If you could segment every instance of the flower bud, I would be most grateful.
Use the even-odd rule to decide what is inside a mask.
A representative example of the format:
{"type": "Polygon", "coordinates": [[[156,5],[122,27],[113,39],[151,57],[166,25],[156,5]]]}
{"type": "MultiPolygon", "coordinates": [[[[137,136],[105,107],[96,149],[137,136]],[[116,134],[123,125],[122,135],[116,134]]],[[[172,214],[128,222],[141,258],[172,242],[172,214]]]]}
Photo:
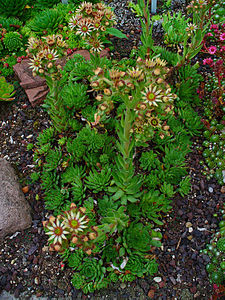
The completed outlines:
{"type": "Polygon", "coordinates": [[[91,255],[92,251],[93,250],[89,249],[86,251],[85,250],[86,254],[91,255]]]}
{"type": "Polygon", "coordinates": [[[90,241],[91,240],[92,240],[96,239],[97,235],[96,237],[96,233],[92,232],[89,234],[90,241]]]}
{"type": "Polygon", "coordinates": [[[86,235],[83,239],[84,242],[87,242],[89,240],[87,236],[86,235]]]}
{"type": "Polygon", "coordinates": [[[78,240],[78,239],[75,235],[72,239],[72,243],[76,244],[78,240]]]}

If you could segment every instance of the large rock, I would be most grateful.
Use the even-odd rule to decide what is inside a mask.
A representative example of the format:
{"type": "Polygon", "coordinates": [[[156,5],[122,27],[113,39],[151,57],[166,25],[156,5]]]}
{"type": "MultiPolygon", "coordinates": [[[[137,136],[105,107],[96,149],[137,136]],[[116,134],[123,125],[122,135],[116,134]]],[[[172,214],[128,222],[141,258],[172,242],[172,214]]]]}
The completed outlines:
{"type": "Polygon", "coordinates": [[[14,233],[18,231],[23,230],[31,226],[32,219],[30,214],[31,210],[30,206],[25,199],[24,195],[21,189],[16,175],[12,167],[9,162],[4,159],[0,159],[0,220],[0,240],[2,240],[6,235],[14,233]]]}

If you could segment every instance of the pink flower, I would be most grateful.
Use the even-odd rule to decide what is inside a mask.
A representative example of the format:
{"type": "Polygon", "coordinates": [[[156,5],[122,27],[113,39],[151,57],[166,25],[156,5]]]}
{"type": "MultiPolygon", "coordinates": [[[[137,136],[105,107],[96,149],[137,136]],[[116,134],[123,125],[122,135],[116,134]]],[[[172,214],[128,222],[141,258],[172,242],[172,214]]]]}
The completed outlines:
{"type": "Polygon", "coordinates": [[[203,64],[205,65],[209,65],[210,67],[213,63],[213,62],[212,58],[207,58],[203,60],[203,64]]]}
{"type": "Polygon", "coordinates": [[[220,38],[221,41],[224,41],[225,39],[225,33],[222,33],[219,38],[220,38]]]}
{"type": "Polygon", "coordinates": [[[225,27],[225,23],[223,23],[222,26],[223,29],[225,27]]]}
{"type": "Polygon", "coordinates": [[[223,61],[224,60],[220,59],[216,61],[216,65],[219,65],[217,66],[222,65],[223,65],[223,61]]]}
{"type": "Polygon", "coordinates": [[[206,37],[212,37],[213,35],[213,34],[209,32],[210,33],[205,34],[208,36],[206,37]]]}
{"type": "Polygon", "coordinates": [[[211,54],[215,54],[217,50],[218,49],[214,46],[212,46],[208,48],[208,52],[211,54]]]}
{"type": "Polygon", "coordinates": [[[210,27],[210,29],[217,29],[218,31],[219,28],[217,24],[212,24],[210,27]]]}
{"type": "Polygon", "coordinates": [[[220,52],[225,52],[225,46],[222,46],[220,50],[220,52]]]}

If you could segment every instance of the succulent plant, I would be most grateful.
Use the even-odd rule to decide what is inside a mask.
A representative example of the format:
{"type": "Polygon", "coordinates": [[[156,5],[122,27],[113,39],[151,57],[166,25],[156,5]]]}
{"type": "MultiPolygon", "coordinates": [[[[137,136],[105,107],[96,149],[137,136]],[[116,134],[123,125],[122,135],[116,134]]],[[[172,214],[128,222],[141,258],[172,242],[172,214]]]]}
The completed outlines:
{"type": "Polygon", "coordinates": [[[27,23],[27,25],[31,30],[37,34],[42,35],[44,34],[42,33],[46,33],[45,35],[49,34],[54,33],[58,30],[58,26],[63,23],[63,17],[60,13],[60,12],[54,9],[50,9],[43,11],[36,15],[31,21],[27,23]]]}
{"type": "Polygon", "coordinates": [[[22,26],[22,22],[19,19],[11,17],[8,18],[0,16],[0,23],[2,26],[2,28],[4,28],[8,31],[14,31],[22,26]]]}
{"type": "Polygon", "coordinates": [[[15,17],[17,17],[23,14],[23,10],[26,4],[26,0],[3,0],[1,1],[0,2],[0,15],[7,17],[17,16],[15,17]]]}
{"type": "Polygon", "coordinates": [[[14,100],[14,99],[13,95],[15,94],[14,87],[12,84],[7,83],[5,78],[4,77],[0,77],[0,101],[10,101],[14,100]]]}
{"type": "Polygon", "coordinates": [[[99,260],[92,258],[86,258],[82,261],[84,262],[76,269],[80,271],[80,275],[84,277],[86,280],[91,281],[97,281],[95,282],[101,281],[104,276],[104,274],[106,271],[105,267],[103,267],[103,261],[101,260],[97,261],[99,260]]]}
{"type": "Polygon", "coordinates": [[[225,237],[220,238],[217,242],[217,249],[222,252],[225,252],[225,237]]]}
{"type": "Polygon", "coordinates": [[[10,51],[14,51],[19,49],[22,45],[22,41],[19,33],[15,32],[10,32],[6,33],[4,38],[3,41],[5,47],[10,51]]]}
{"type": "Polygon", "coordinates": [[[35,6],[34,4],[35,8],[37,8],[42,10],[44,9],[51,8],[55,5],[61,2],[60,0],[36,0],[35,2],[35,6]]]}

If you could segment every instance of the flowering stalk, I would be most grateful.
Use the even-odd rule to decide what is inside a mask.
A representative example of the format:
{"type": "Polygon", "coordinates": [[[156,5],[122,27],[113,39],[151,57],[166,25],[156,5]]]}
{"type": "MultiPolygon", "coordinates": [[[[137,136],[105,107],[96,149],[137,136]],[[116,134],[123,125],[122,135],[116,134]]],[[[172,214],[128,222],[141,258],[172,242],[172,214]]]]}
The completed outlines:
{"type": "Polygon", "coordinates": [[[184,47],[182,56],[178,55],[178,61],[177,66],[182,66],[186,63],[185,62],[191,59],[199,53],[202,47],[202,43],[204,36],[209,24],[210,23],[205,21],[208,21],[208,12],[210,8],[212,5],[211,0],[193,0],[187,8],[189,12],[193,14],[193,24],[198,28],[194,28],[190,33],[185,36],[183,47],[184,47]],[[190,38],[191,38],[191,40],[189,44],[188,41],[190,38]]]}

